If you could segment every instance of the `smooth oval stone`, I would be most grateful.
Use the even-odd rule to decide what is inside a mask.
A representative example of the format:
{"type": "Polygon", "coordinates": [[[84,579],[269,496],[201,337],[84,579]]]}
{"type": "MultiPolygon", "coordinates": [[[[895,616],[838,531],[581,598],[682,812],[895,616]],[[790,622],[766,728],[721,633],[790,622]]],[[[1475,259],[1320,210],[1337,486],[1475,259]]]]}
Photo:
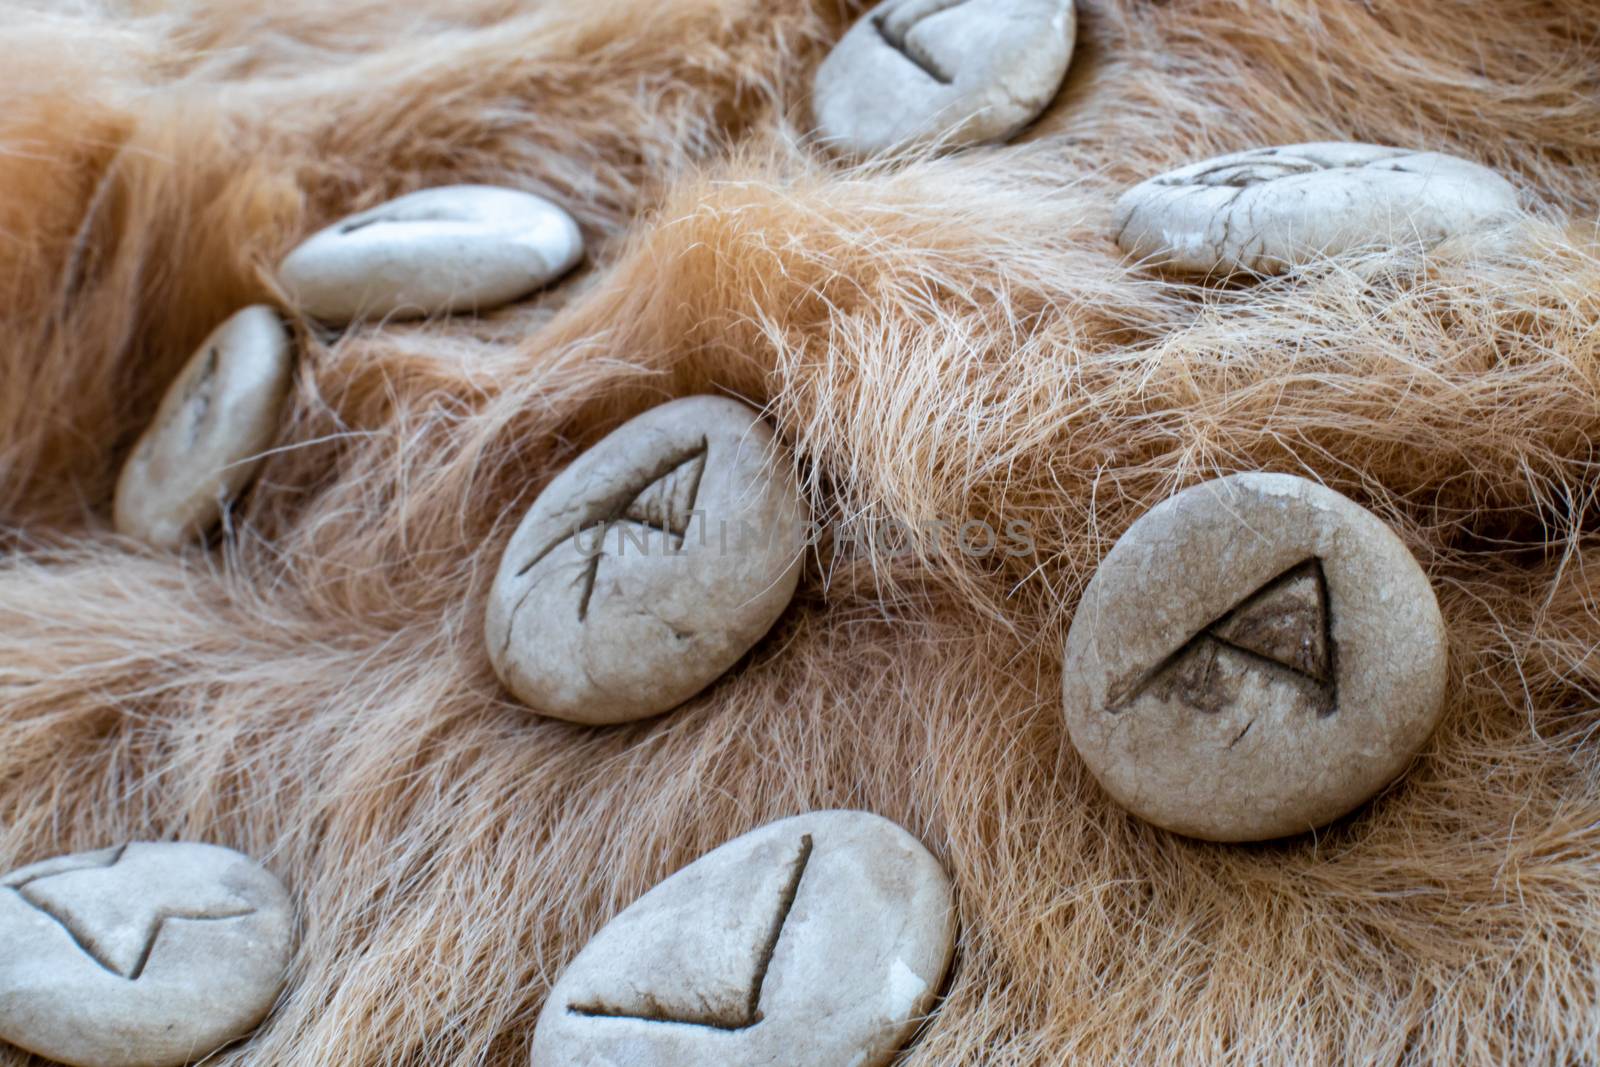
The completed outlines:
{"type": "Polygon", "coordinates": [[[1075,43],[1076,23],[1073,0],[888,0],[867,12],[844,36],[817,70],[813,88],[813,111],[825,141],[848,153],[865,156],[915,145],[936,143],[953,147],[1009,140],[1036,118],[1056,96],[1068,68],[1075,43]]]}
{"type": "Polygon", "coordinates": [[[226,848],[196,843],[134,843],[122,847],[61,857],[21,869],[0,880],[0,1038],[44,1057],[78,1067],[175,1067],[198,1060],[249,1032],[268,1014],[283,984],[292,946],[293,911],[279,880],[248,858],[226,848]]]}
{"type": "Polygon", "coordinates": [[[917,840],[890,821],[863,812],[828,811],[781,820],[725,844],[656,886],[605,926],[573,961],[550,992],[533,1034],[532,1061],[538,1067],[758,1067],[877,1067],[889,1063],[933,1006],[953,954],[956,929],[951,884],[936,860],[917,840]]]}
{"type": "Polygon", "coordinates": [[[295,306],[315,319],[337,325],[364,319],[400,319],[467,311],[486,311],[510,303],[569,272],[583,256],[583,240],[575,221],[560,206],[533,194],[491,186],[461,185],[430,189],[407,195],[350,217],[313,235],[283,259],[278,276],[295,306]]]}
{"type": "Polygon", "coordinates": [[[1519,210],[1515,189],[1495,171],[1457,157],[1367,144],[1330,142],[1257,149],[1214,158],[1145,181],[1123,194],[1116,207],[1117,242],[1127,253],[1177,270],[1202,273],[1238,270],[1269,274],[1325,256],[1359,249],[1428,246],[1503,223],[1519,210]]]}
{"type": "Polygon", "coordinates": [[[167,391],[154,418],[124,465],[115,494],[114,520],[117,530],[159,548],[175,548],[204,534],[217,523],[232,499],[249,483],[275,436],[292,376],[292,356],[289,337],[275,312],[259,304],[236,313],[205,340],[167,391]]]}
{"type": "Polygon", "coordinates": [[[1133,524],[1104,560],[1084,595],[1069,632],[1064,661],[1064,710],[1072,741],[1099,782],[1118,803],[1150,822],[1184,834],[1219,841],[1261,840],[1306,831],[1348,813],[1393,780],[1419,750],[1441,715],[1447,668],[1445,627],[1428,580],[1400,539],[1376,517],[1336,492],[1291,475],[1250,473],[1201,484],[1162,502],[1133,524]]]}
{"type": "Polygon", "coordinates": [[[713,683],[767,632],[794,595],[805,536],[801,498],[786,458],[757,412],[734,400],[698,395],[664,404],[620,426],[557,476],[533,504],[504,553],[489,599],[486,635],[495,669],[510,691],[538,713],[592,725],[633,720],[669,710],[713,683]]]}

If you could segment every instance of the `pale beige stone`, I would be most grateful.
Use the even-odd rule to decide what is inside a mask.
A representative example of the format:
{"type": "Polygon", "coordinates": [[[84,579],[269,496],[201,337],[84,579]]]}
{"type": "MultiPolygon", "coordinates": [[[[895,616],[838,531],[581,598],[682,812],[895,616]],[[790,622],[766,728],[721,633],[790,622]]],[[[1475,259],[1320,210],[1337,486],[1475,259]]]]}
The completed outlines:
{"type": "Polygon", "coordinates": [[[825,142],[847,153],[863,156],[934,142],[951,147],[1009,140],[1036,118],[1053,100],[1067,71],[1075,44],[1076,24],[1073,0],[889,0],[871,9],[851,28],[819,67],[813,85],[813,112],[825,142]]]}
{"type": "Polygon", "coordinates": [[[456,185],[418,191],[347,218],[315,234],[290,253],[280,266],[280,279],[294,306],[314,318],[336,326],[363,319],[403,319],[446,313],[490,310],[518,299],[568,273],[583,256],[583,241],[576,223],[566,211],[542,197],[517,190],[477,185],[456,185]]]}
{"type": "Polygon", "coordinates": [[[115,492],[114,519],[118,531],[159,548],[176,548],[203,535],[218,522],[227,506],[250,481],[276,434],[293,372],[290,339],[277,315],[265,306],[250,306],[231,317],[206,339],[169,388],[152,421],[125,463],[115,492]]]}
{"type": "Polygon", "coordinates": [[[725,844],[656,886],[605,926],[574,960],[551,991],[535,1029],[531,1062],[538,1067],[879,1067],[891,1061],[933,1006],[954,952],[955,916],[951,884],[934,857],[906,831],[876,815],[832,810],[784,819],[725,844]]]}
{"type": "Polygon", "coordinates": [[[279,880],[251,860],[229,849],[197,843],[135,843],[117,848],[56,858],[0,877],[0,1038],[44,1057],[76,1067],[171,1067],[196,1061],[249,1032],[266,1016],[282,987],[292,948],[294,913],[279,880]]]}
{"type": "Polygon", "coordinates": [[[506,686],[534,712],[590,724],[625,722],[669,710],[718,679],[768,631],[795,593],[805,535],[804,510],[788,459],[757,412],[734,400],[700,395],[661,405],[624,424],[567,467],[540,495],[508,544],[489,598],[486,629],[491,660],[506,686]]]}
{"type": "Polygon", "coordinates": [[[1116,208],[1117,242],[1129,254],[1176,270],[1203,273],[1243,270],[1267,275],[1327,255],[1362,249],[1428,246],[1504,224],[1519,211],[1515,188],[1487,167],[1448,155],[1356,143],[1327,142],[1256,149],[1209,159],[1142,182],[1123,195],[1116,208]]]}
{"type": "Polygon", "coordinates": [[[1106,557],[1085,593],[1069,631],[1064,662],[1064,709],[1073,744],[1106,791],[1133,814],[1177,832],[1221,842],[1267,839],[1313,829],[1353,810],[1400,774],[1435,727],[1442,710],[1447,668],[1445,628],[1429,581],[1399,538],[1372,514],[1336,492],[1291,475],[1251,473],[1201,484],[1168,499],[1135,522],[1106,557]]]}

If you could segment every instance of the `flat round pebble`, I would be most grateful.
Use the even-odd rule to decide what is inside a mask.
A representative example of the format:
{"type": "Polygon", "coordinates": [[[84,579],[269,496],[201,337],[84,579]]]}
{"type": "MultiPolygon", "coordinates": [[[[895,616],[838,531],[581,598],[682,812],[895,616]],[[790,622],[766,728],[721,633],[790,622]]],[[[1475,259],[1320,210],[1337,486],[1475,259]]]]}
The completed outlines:
{"type": "Polygon", "coordinates": [[[815,73],[812,107],[822,136],[831,146],[860,157],[933,142],[952,147],[1009,140],[1040,115],[1057,94],[1069,65],[1075,43],[1076,21],[1073,0],[888,0],[869,10],[844,36],[815,73]]]}
{"type": "Polygon", "coordinates": [[[938,862],[917,840],[888,820],[862,812],[828,811],[778,821],[726,844],[656,886],[605,926],[572,962],[550,993],[535,1029],[531,1060],[536,1067],[774,1067],[879,1067],[890,1062],[932,1008],[953,955],[956,930],[952,888],[938,862]]]}
{"type": "Polygon", "coordinates": [[[562,208],[539,196],[516,190],[481,185],[458,185],[422,190],[349,217],[313,235],[283,259],[278,276],[295,307],[314,318],[335,326],[365,319],[402,319],[457,312],[487,311],[514,301],[568,273],[583,256],[583,240],[575,221],[562,208]]]}
{"type": "Polygon", "coordinates": [[[1134,523],[1106,557],[1085,593],[1069,632],[1064,661],[1064,710],[1073,743],[1099,782],[1120,805],[1152,823],[1187,835],[1219,841],[1263,840],[1310,830],[1355,809],[1400,774],[1433,730],[1442,711],[1447,669],[1445,628],[1428,579],[1399,538],[1380,520],[1342,495],[1299,477],[1251,472],[1197,485],[1163,502],[1134,523]]]}
{"type": "Polygon", "coordinates": [[[1129,254],[1182,272],[1245,271],[1269,275],[1323,256],[1361,249],[1427,246],[1503,223],[1519,210],[1515,189],[1497,173],[1478,164],[1448,155],[1357,143],[1328,142],[1257,149],[1209,159],[1145,181],[1125,193],[1116,206],[1117,242],[1129,254]]]}
{"type": "Polygon", "coordinates": [[[171,1067],[196,1061],[249,1032],[266,1016],[282,987],[292,947],[293,917],[290,901],[278,879],[249,859],[229,849],[197,843],[134,843],[122,847],[61,857],[18,870],[0,882],[0,1038],[44,1057],[76,1067],[171,1067]]]}
{"type": "Polygon", "coordinates": [[[671,709],[717,680],[768,631],[794,595],[805,534],[803,505],[787,459],[757,412],[732,399],[698,395],[659,406],[618,427],[556,477],[535,502],[508,544],[489,597],[486,630],[492,663],[508,689],[537,713],[597,725],[639,719],[671,709]]]}
{"type": "Polygon", "coordinates": [[[115,492],[114,521],[119,532],[160,548],[176,548],[203,535],[218,522],[231,500],[249,483],[276,434],[293,372],[290,339],[277,315],[265,306],[250,306],[231,317],[206,339],[169,388],[152,421],[125,463],[115,492]]]}

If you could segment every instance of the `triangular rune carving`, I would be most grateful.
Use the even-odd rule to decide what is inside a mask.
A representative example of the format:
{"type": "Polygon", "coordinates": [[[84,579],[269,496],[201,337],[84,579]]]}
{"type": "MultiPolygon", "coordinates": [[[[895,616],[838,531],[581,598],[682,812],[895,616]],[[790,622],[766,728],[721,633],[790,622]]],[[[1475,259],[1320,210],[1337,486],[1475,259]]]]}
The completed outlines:
{"type": "Polygon", "coordinates": [[[1117,692],[1110,693],[1109,710],[1119,711],[1158,683],[1190,705],[1206,712],[1218,712],[1232,700],[1225,673],[1217,669],[1227,659],[1253,661],[1268,669],[1286,671],[1312,692],[1319,714],[1331,713],[1335,707],[1335,646],[1333,641],[1326,580],[1321,561],[1314,557],[1300,562],[1252,591],[1233,608],[1195,634],[1168,658],[1117,692]]]}
{"type": "Polygon", "coordinates": [[[1258,655],[1323,683],[1329,679],[1331,639],[1328,631],[1326,586],[1320,562],[1312,558],[1274,579],[1209,628],[1210,633],[1223,642],[1258,655]]]}

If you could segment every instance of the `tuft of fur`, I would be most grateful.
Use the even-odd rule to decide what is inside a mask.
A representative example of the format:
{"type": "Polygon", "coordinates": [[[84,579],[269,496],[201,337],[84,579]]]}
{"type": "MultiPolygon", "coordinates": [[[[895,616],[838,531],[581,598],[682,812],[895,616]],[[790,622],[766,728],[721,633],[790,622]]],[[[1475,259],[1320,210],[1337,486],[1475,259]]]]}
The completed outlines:
{"type": "Polygon", "coordinates": [[[0,867],[129,839],[200,838],[245,850],[278,872],[299,902],[302,934],[286,993],[266,1025],[215,1063],[289,1065],[521,1065],[547,988],[591,934],[652,884],[710,848],[767,820],[819,807],[864,807],[907,825],[948,865],[960,896],[961,950],[946,1001],[906,1059],[911,1064],[1574,1064],[1600,1061],[1600,582],[1600,226],[1600,8],[1586,1],[1083,0],[1075,65],[1055,106],[1013,146],[851,165],[820,152],[806,131],[810,72],[861,8],[831,0],[351,0],[8,0],[0,6],[0,530],[0,867]],[[1249,468],[1301,473],[1347,493],[1395,525],[1432,577],[1450,628],[1452,675],[1444,724],[1405,778],[1356,814],[1312,836],[1246,847],[1199,844],[1144,826],[1103,797],[1070,747],[1059,710],[1061,648],[1079,595],[1111,542],[1145,509],[1184,485],[1249,468]],[[496,684],[482,641],[483,600],[506,538],[538,490],[581,448],[655,402],[706,390],[765,406],[822,518],[847,523],[1026,523],[1033,551],[974,559],[927,535],[858,552],[824,540],[810,556],[795,605],[738,670],[673,714],[630,727],[590,730],[528,716],[496,684]],[[111,491],[122,460],[194,344],[238,306],[278,298],[272,267],[301,237],[342,214],[432,183],[511,183],[565,204],[591,242],[588,268],[537,298],[493,315],[324,333],[300,322],[298,382],[280,439],[219,546],[177,555],[143,550],[110,531],[111,491]],[[1257,285],[1195,285],[1128,264],[1109,239],[1111,204],[1128,183],[1211,152],[1310,139],[1353,139],[1456,152],[1498,167],[1522,189],[1529,217],[1505,232],[1431,251],[1345,255],[1257,285]]]}

